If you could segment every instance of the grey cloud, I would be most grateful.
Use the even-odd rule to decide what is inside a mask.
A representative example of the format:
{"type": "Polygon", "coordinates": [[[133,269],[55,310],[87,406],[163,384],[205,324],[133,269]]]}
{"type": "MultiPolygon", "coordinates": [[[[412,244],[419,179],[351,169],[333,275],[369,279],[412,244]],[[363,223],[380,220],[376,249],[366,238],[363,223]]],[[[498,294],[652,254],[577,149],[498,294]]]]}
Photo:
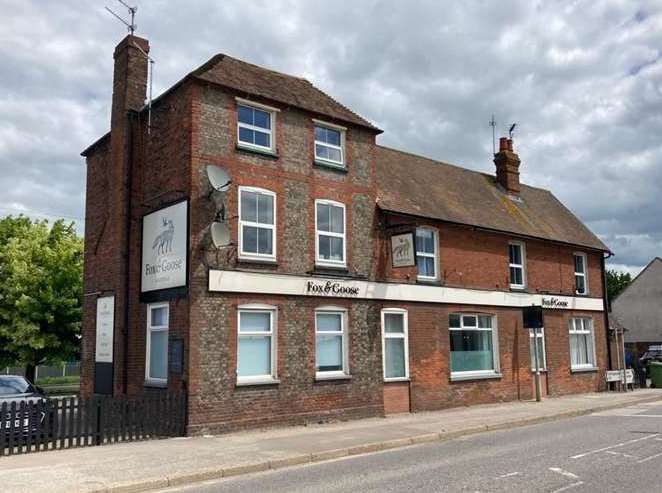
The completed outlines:
{"type": "MultiPolygon", "coordinates": [[[[304,76],[385,130],[381,143],[484,171],[492,172],[490,115],[496,113],[500,133],[517,120],[516,145],[522,159],[522,179],[530,184],[550,189],[614,249],[613,266],[636,271],[662,250],[662,207],[658,199],[662,173],[662,119],[659,107],[662,100],[662,6],[659,2],[565,1],[457,2],[374,0],[252,2],[196,0],[187,2],[145,1],[138,1],[138,31],[150,39],[155,65],[157,94],[219,51],[275,69],[304,76]]],[[[0,37],[0,184],[5,190],[0,206],[83,216],[84,166],[78,152],[108,129],[113,49],[124,34],[123,27],[102,9],[107,4],[120,11],[121,6],[109,0],[44,2],[17,0],[1,1],[5,15],[0,37]]]]}

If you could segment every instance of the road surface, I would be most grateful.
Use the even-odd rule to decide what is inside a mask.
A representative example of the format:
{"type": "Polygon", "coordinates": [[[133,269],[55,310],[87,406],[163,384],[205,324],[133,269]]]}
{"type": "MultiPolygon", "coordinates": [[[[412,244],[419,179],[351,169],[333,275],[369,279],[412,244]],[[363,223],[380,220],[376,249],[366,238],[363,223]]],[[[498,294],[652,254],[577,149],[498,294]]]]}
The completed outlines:
{"type": "Polygon", "coordinates": [[[313,464],[213,481],[186,487],[163,490],[169,493],[256,492],[456,492],[545,492],[549,493],[612,492],[662,492],[662,404],[653,403],[639,405],[556,422],[470,436],[446,442],[433,443],[313,464]]]}

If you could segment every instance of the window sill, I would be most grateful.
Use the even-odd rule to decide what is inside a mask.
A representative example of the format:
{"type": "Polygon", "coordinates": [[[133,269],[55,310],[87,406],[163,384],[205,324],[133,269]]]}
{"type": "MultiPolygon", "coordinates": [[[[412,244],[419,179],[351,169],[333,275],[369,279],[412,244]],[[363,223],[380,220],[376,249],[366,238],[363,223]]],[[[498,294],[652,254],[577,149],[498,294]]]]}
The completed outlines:
{"type": "Polygon", "coordinates": [[[571,367],[571,373],[583,373],[598,372],[600,368],[593,366],[589,367],[571,367]]]}
{"type": "Polygon", "coordinates": [[[347,265],[333,264],[328,264],[316,263],[315,265],[315,269],[326,270],[340,271],[344,272],[348,272],[348,268],[347,265]]]}
{"type": "Polygon", "coordinates": [[[347,380],[351,380],[353,376],[343,373],[329,372],[327,373],[316,373],[315,381],[320,381],[347,380]]]}
{"type": "Polygon", "coordinates": [[[348,169],[347,169],[346,165],[339,164],[318,159],[313,160],[314,167],[315,166],[329,170],[336,171],[342,173],[348,173],[348,169]]]}
{"type": "Polygon", "coordinates": [[[275,259],[256,257],[252,257],[239,255],[238,258],[239,263],[246,264],[253,264],[270,265],[277,266],[279,262],[275,259]]]}
{"type": "Polygon", "coordinates": [[[280,379],[270,378],[262,378],[258,379],[242,380],[237,380],[236,387],[260,386],[269,385],[276,385],[280,383],[280,379]]]}
{"type": "Polygon", "coordinates": [[[460,381],[482,380],[489,379],[498,379],[502,378],[502,374],[497,372],[483,373],[471,373],[467,372],[467,374],[451,374],[450,380],[451,382],[460,381]]]}
{"type": "Polygon", "coordinates": [[[509,287],[510,291],[520,292],[524,292],[528,289],[527,288],[526,286],[516,286],[510,285],[509,287]]]}
{"type": "Polygon", "coordinates": [[[419,284],[429,285],[436,286],[440,286],[443,284],[437,279],[436,279],[416,278],[418,279],[415,281],[419,284]]]}
{"type": "Polygon", "coordinates": [[[240,144],[236,144],[236,150],[238,151],[250,153],[272,158],[278,160],[279,156],[276,152],[258,148],[248,145],[240,144]]]}
{"type": "Polygon", "coordinates": [[[148,388],[152,388],[167,389],[168,385],[167,381],[145,380],[144,383],[144,387],[148,388]]]}
{"type": "Polygon", "coordinates": [[[391,383],[406,382],[410,382],[410,378],[408,377],[400,377],[396,378],[384,378],[384,383],[391,383]]]}

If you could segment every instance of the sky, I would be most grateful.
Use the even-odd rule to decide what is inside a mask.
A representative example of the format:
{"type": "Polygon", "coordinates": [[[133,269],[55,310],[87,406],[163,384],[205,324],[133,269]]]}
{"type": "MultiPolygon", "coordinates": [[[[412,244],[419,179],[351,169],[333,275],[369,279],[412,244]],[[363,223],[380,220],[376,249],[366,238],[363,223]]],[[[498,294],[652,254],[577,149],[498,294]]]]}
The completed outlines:
{"type": "MultiPolygon", "coordinates": [[[[608,265],[635,274],[662,250],[662,1],[515,1],[277,0],[189,0],[185,1],[131,0],[137,7],[137,34],[149,39],[154,65],[155,96],[217,53],[225,53],[250,62],[304,77],[384,130],[378,143],[493,174],[491,114],[496,115],[498,139],[516,121],[515,147],[521,158],[521,180],[527,184],[549,189],[615,252],[608,265]]],[[[76,221],[82,233],[85,190],[85,164],[80,152],[109,129],[113,47],[126,35],[126,28],[103,9],[108,6],[123,16],[126,9],[115,0],[0,0],[0,216],[20,213],[51,219],[62,217],[76,221]]]]}

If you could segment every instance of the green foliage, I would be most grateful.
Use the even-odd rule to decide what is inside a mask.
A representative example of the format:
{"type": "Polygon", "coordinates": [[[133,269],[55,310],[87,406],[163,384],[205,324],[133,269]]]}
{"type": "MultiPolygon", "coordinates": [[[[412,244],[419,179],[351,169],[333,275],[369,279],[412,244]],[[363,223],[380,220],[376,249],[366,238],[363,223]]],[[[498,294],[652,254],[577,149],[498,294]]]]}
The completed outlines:
{"type": "Polygon", "coordinates": [[[628,273],[621,272],[611,269],[606,269],[606,277],[608,300],[613,301],[617,295],[623,291],[632,281],[632,276],[628,273]]]}
{"type": "Polygon", "coordinates": [[[79,353],[82,304],[83,241],[76,234],[73,223],[65,224],[63,220],[58,220],[50,228],[47,221],[33,221],[25,216],[14,217],[10,216],[0,220],[0,318],[0,366],[18,364],[29,366],[75,359],[79,353]]]}
{"type": "Polygon", "coordinates": [[[40,386],[66,385],[76,384],[80,384],[80,376],[67,376],[63,377],[42,377],[38,378],[36,384],[40,386]]]}

